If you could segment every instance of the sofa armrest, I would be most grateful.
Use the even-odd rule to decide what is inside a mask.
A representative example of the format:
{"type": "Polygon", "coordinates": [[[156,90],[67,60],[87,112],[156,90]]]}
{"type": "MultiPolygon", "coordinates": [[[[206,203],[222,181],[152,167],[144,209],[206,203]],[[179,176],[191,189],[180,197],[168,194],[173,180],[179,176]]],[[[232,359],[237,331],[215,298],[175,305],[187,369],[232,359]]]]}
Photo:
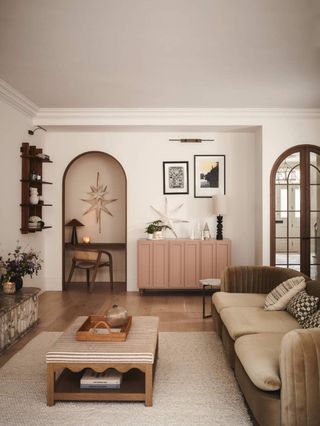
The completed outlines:
{"type": "Polygon", "coordinates": [[[320,391],[320,329],[314,328],[305,330],[301,329],[293,330],[286,334],[283,339],[281,345],[280,357],[281,393],[281,424],[285,426],[314,426],[319,425],[319,419],[320,413],[319,409],[320,391]]]}
{"type": "Polygon", "coordinates": [[[305,276],[302,273],[288,268],[283,268],[267,266],[236,266],[226,268],[222,274],[221,291],[241,293],[268,293],[279,284],[288,279],[297,276],[305,276]]]}

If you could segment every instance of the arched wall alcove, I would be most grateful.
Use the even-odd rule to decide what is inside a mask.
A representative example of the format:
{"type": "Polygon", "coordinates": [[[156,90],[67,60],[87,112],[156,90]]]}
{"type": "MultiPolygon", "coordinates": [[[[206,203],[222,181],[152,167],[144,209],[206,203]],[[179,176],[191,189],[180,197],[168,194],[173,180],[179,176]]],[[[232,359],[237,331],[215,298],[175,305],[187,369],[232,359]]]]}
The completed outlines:
{"type": "MultiPolygon", "coordinates": [[[[122,166],[113,156],[101,151],[89,151],[81,154],[74,158],[66,167],[63,177],[62,224],[67,224],[71,219],[76,219],[84,225],[77,228],[78,240],[81,245],[83,236],[90,236],[91,244],[85,247],[104,249],[111,252],[113,259],[115,288],[126,289],[126,274],[127,266],[126,262],[127,220],[126,216],[127,208],[127,188],[126,175],[122,166]],[[111,215],[101,210],[101,220],[97,222],[96,212],[91,203],[84,201],[93,199],[92,189],[97,186],[97,177],[99,173],[99,183],[107,191],[104,197],[108,202],[104,206],[111,215]]],[[[66,288],[65,283],[69,274],[74,247],[70,246],[72,228],[63,225],[62,236],[63,246],[62,273],[64,290],[66,288]]],[[[85,271],[75,270],[73,275],[72,282],[85,282],[85,271]]],[[[106,268],[101,268],[95,282],[105,282],[108,275],[106,268]]]]}

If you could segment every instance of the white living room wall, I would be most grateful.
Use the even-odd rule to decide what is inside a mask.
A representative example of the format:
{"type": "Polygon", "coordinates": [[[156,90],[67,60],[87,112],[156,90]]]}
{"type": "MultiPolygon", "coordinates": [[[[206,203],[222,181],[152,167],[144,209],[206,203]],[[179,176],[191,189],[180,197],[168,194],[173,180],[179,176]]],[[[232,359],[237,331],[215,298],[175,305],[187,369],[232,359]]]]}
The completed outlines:
{"type": "MultiPolygon", "coordinates": [[[[181,137],[181,133],[151,132],[115,132],[83,131],[77,132],[51,131],[46,135],[45,150],[55,162],[49,178],[54,184],[48,190],[48,196],[55,208],[48,212],[48,220],[53,226],[53,230],[45,235],[45,256],[47,260],[45,267],[46,283],[46,290],[60,290],[62,283],[62,181],[63,173],[70,162],[81,153],[94,150],[105,152],[116,158],[123,166],[127,179],[128,204],[127,215],[127,285],[129,292],[137,289],[136,251],[137,239],[145,237],[144,230],[147,223],[157,218],[150,206],[163,210],[164,204],[162,166],[162,161],[188,161],[190,186],[188,195],[168,195],[169,208],[172,209],[183,203],[182,207],[175,217],[203,223],[208,222],[212,236],[215,236],[216,226],[216,219],[211,212],[211,199],[194,198],[193,177],[194,155],[201,154],[226,155],[226,190],[229,202],[228,214],[224,217],[224,237],[232,239],[232,263],[237,264],[254,264],[256,255],[255,239],[256,165],[261,172],[261,164],[257,164],[255,145],[257,143],[255,133],[246,132],[197,133],[197,137],[214,138],[215,142],[205,142],[201,144],[182,144],[178,142],[170,142],[168,138],[181,137]]],[[[179,237],[190,237],[191,224],[177,224],[176,229],[179,237]]],[[[182,137],[195,137],[193,133],[184,133],[182,137]]]]}
{"type": "MultiPolygon", "coordinates": [[[[25,235],[20,234],[21,220],[21,210],[19,205],[21,201],[21,166],[20,149],[22,142],[27,142],[42,147],[42,135],[37,133],[33,136],[28,136],[28,130],[33,128],[32,118],[0,100],[0,132],[1,136],[0,141],[1,148],[0,163],[0,197],[1,201],[0,216],[0,256],[7,257],[8,252],[13,251],[18,242],[24,248],[31,248],[41,252],[41,257],[44,257],[43,233],[39,232],[25,235]]],[[[24,277],[24,285],[31,286],[45,287],[42,270],[39,274],[32,279],[28,277],[24,277]]]]}

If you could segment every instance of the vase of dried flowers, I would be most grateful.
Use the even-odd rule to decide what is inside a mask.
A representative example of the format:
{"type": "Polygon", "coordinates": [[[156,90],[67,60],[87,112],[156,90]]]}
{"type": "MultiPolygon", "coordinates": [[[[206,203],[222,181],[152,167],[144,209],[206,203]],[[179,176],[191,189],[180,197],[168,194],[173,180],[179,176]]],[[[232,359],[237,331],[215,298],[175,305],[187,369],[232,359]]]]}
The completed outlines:
{"type": "Polygon", "coordinates": [[[15,290],[21,289],[23,285],[23,276],[29,275],[32,279],[33,275],[38,275],[38,272],[41,268],[42,261],[39,256],[39,254],[31,249],[27,251],[22,251],[22,247],[18,245],[14,251],[9,253],[7,260],[0,256],[0,284],[1,282],[4,290],[4,284],[9,282],[14,284],[15,290]]]}

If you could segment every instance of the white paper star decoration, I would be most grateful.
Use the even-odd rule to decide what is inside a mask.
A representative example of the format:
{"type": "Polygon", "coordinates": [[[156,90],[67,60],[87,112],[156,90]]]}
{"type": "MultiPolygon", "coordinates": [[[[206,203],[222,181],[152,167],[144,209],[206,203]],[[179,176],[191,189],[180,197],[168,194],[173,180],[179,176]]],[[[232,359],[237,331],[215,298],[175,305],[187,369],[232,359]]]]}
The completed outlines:
{"type": "Polygon", "coordinates": [[[85,199],[80,199],[83,201],[91,205],[89,209],[82,214],[85,215],[94,210],[96,214],[96,222],[99,223],[99,233],[101,233],[101,213],[102,211],[111,216],[113,216],[106,206],[111,203],[117,201],[117,199],[106,200],[105,197],[108,193],[107,189],[107,185],[99,184],[100,176],[98,171],[97,174],[97,179],[96,186],[90,185],[91,192],[86,193],[91,196],[91,198],[85,199]]]}
{"type": "Polygon", "coordinates": [[[172,231],[176,238],[178,238],[178,237],[174,229],[174,223],[189,223],[189,220],[180,219],[172,216],[183,206],[184,203],[181,204],[174,208],[170,210],[168,210],[168,201],[166,196],[165,199],[165,209],[163,213],[152,206],[150,206],[160,217],[160,218],[164,224],[170,227],[172,231]]]}

